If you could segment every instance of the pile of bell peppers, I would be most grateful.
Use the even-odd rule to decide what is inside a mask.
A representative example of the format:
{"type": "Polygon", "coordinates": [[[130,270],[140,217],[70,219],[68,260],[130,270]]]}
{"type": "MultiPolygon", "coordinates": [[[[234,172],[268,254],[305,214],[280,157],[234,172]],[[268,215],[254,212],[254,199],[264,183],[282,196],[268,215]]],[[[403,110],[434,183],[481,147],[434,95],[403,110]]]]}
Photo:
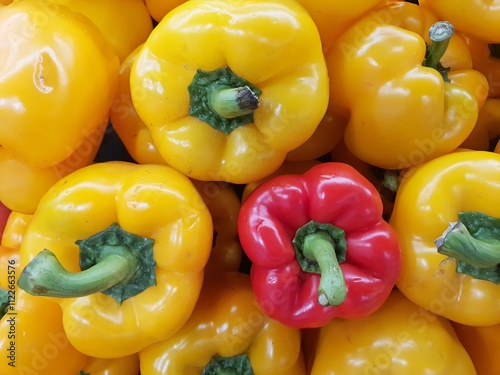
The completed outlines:
{"type": "Polygon", "coordinates": [[[221,375],[430,374],[497,375],[500,371],[500,204],[494,202],[500,191],[500,10],[494,2],[365,0],[350,4],[343,1],[306,0],[0,0],[0,331],[0,373],[44,375],[221,375]]]}

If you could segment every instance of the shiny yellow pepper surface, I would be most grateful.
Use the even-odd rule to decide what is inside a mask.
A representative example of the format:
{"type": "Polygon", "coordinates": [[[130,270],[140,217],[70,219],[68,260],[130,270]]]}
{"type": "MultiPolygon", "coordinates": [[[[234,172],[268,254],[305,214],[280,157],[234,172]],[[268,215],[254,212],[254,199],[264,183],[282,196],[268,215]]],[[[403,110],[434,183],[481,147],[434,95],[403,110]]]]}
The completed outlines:
{"type": "Polygon", "coordinates": [[[155,28],[140,51],[132,67],[130,79],[132,99],[138,114],[150,130],[153,141],[165,162],[193,179],[223,181],[241,184],[260,179],[276,170],[284,160],[288,152],[302,144],[312,135],[325,112],[328,102],[328,76],[320,39],[316,26],[304,8],[294,1],[244,0],[199,0],[185,2],[168,13],[155,28]]]}
{"type": "Polygon", "coordinates": [[[344,132],[344,141],[349,150],[363,162],[385,169],[403,169],[452,151],[460,145],[471,132],[476,122],[480,106],[486,98],[488,91],[488,82],[482,74],[472,69],[449,70],[440,63],[453,35],[453,26],[445,22],[434,23],[431,28],[434,41],[428,45],[422,36],[405,28],[384,23],[369,15],[356,23],[344,33],[328,51],[326,57],[330,78],[330,97],[334,98],[328,111],[344,114],[349,120],[344,132]]]}
{"type": "Polygon", "coordinates": [[[32,214],[41,195],[37,190],[34,198],[26,186],[38,186],[42,181],[44,189],[61,176],[61,172],[70,171],[88,163],[100,142],[88,141],[89,137],[106,121],[115,93],[118,76],[119,59],[109,46],[99,29],[86,17],[62,5],[49,2],[18,0],[2,8],[0,14],[0,70],[0,141],[2,151],[0,163],[17,162],[33,170],[20,172],[28,185],[16,184],[16,176],[12,174],[13,168],[1,168],[3,185],[0,190],[0,199],[13,210],[32,214]],[[43,177],[37,178],[36,170],[42,170],[43,177]],[[86,152],[74,154],[83,145],[86,152]],[[34,172],[35,178],[29,177],[34,172]],[[16,195],[17,200],[9,195],[16,195]]]}
{"type": "Polygon", "coordinates": [[[167,338],[180,328],[189,317],[199,296],[206,264],[212,247],[213,228],[211,215],[194,185],[186,176],[165,165],[140,165],[124,162],[106,162],[91,165],[74,172],[56,183],[42,199],[26,231],[21,246],[19,286],[31,294],[47,296],[60,303],[63,310],[63,323],[70,342],[81,352],[91,357],[116,358],[133,354],[153,343],[167,338]]]}
{"type": "Polygon", "coordinates": [[[140,352],[141,375],[175,374],[190,375],[241,374],[246,375],[306,375],[301,347],[301,334],[299,330],[287,327],[267,317],[259,308],[254,297],[249,275],[236,272],[228,272],[205,282],[196,307],[188,322],[171,338],[152,345],[140,352]]]}
{"type": "Polygon", "coordinates": [[[489,151],[471,151],[463,150],[439,157],[406,171],[397,192],[390,223],[397,233],[400,241],[403,264],[401,275],[396,284],[399,290],[417,305],[458,323],[474,326],[484,326],[500,324],[500,259],[498,250],[499,242],[496,233],[500,208],[496,200],[500,192],[500,155],[489,151]]]}
{"type": "Polygon", "coordinates": [[[372,375],[412,374],[445,375],[449,374],[464,375],[475,375],[476,371],[470,357],[459,341],[449,321],[433,314],[412,303],[399,290],[394,290],[382,307],[371,315],[362,319],[354,320],[335,319],[314,333],[315,337],[309,341],[314,343],[315,348],[310,355],[311,375],[372,375]]]}

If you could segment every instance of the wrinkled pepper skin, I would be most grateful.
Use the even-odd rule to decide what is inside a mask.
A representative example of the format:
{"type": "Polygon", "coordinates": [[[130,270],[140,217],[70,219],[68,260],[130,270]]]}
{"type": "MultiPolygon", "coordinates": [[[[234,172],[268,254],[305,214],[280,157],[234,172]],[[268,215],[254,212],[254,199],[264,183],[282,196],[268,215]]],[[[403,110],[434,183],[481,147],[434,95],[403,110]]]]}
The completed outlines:
{"type": "Polygon", "coordinates": [[[373,15],[369,15],[356,23],[343,34],[326,54],[327,64],[330,76],[330,97],[335,97],[327,112],[341,113],[350,118],[344,132],[344,141],[348,148],[355,156],[371,165],[386,169],[404,169],[452,151],[460,145],[471,132],[475,124],[481,104],[486,98],[488,90],[487,80],[480,72],[470,69],[459,69],[448,72],[449,82],[445,82],[438,70],[422,65],[426,54],[426,44],[424,38],[415,32],[389,23],[377,22],[373,15]]]}
{"type": "Polygon", "coordinates": [[[381,375],[400,374],[416,374],[443,375],[448,374],[475,375],[476,371],[469,355],[457,338],[449,321],[433,314],[412,303],[399,290],[394,290],[381,308],[369,316],[358,320],[335,319],[317,333],[316,349],[311,360],[312,364],[311,375],[354,375],[377,374],[381,375]]]}
{"type": "MultiPolygon", "coordinates": [[[[118,76],[119,59],[113,52],[99,30],[87,17],[72,11],[67,7],[49,2],[38,2],[19,0],[4,7],[0,13],[0,55],[8,57],[0,61],[0,144],[8,156],[2,155],[2,165],[6,159],[18,159],[20,164],[25,163],[29,168],[38,169],[56,168],[71,156],[77,156],[77,164],[88,155],[74,155],[78,149],[107,118],[115,93],[118,76]]],[[[10,190],[1,190],[0,200],[16,211],[32,213],[34,207],[19,209],[6,202],[13,200],[9,194],[17,194],[13,183],[9,183],[10,190]]],[[[9,174],[2,177],[2,181],[16,180],[9,174]]],[[[27,178],[23,182],[41,182],[37,179],[27,178]]],[[[23,176],[29,176],[31,172],[22,171],[23,176]]],[[[25,197],[19,196],[17,202],[23,202],[25,197]]],[[[91,154],[86,143],[86,153],[91,154]]],[[[74,164],[68,163],[71,170],[74,164]]],[[[1,171],[8,173],[9,169],[1,171]]]]}
{"type": "Polygon", "coordinates": [[[443,1],[423,0],[419,1],[420,6],[429,8],[437,14],[440,19],[445,19],[451,22],[457,30],[465,35],[492,43],[500,43],[500,36],[498,32],[498,26],[500,23],[500,13],[499,2],[496,0],[479,0],[455,2],[448,0],[443,1]]]}
{"type": "MultiPolygon", "coordinates": [[[[186,322],[194,307],[202,285],[205,266],[211,252],[213,231],[211,215],[195,187],[187,177],[169,167],[161,165],[140,165],[119,161],[94,164],[74,172],[55,184],[43,198],[27,229],[21,245],[21,267],[29,282],[22,285],[31,286],[31,293],[45,293],[49,287],[39,285],[36,281],[30,281],[36,268],[33,261],[40,258],[43,249],[51,250],[63,267],[71,273],[82,274],[79,259],[82,249],[75,242],[97,234],[115,222],[127,232],[152,242],[153,269],[148,278],[154,277],[154,284],[121,301],[108,294],[84,291],[74,297],[65,297],[73,290],[79,290],[80,281],[68,280],[60,298],[50,294],[43,294],[60,303],[63,311],[63,323],[69,339],[76,348],[88,356],[106,358],[117,358],[133,354],[154,342],[167,338],[186,322]],[[26,270],[33,266],[31,273],[26,270]]],[[[118,281],[114,261],[104,275],[109,273],[112,280],[118,281]]],[[[53,270],[48,274],[55,278],[59,273],[53,270]]],[[[144,248],[138,258],[147,256],[144,248]]],[[[22,273],[18,283],[21,287],[22,273]]],[[[94,267],[85,270],[90,272],[94,267]]]]}
{"type": "Polygon", "coordinates": [[[396,284],[403,294],[416,304],[437,314],[459,323],[474,326],[494,325],[500,323],[500,286],[491,281],[478,279],[469,275],[458,273],[456,262],[453,258],[438,252],[434,241],[440,238],[451,222],[456,222],[458,213],[465,211],[481,212],[494,217],[500,217],[500,207],[493,203],[500,190],[497,182],[500,178],[500,155],[489,151],[464,151],[445,155],[413,168],[406,172],[398,189],[390,223],[398,235],[401,246],[403,262],[401,275],[396,284]]]}
{"type": "Polygon", "coordinates": [[[136,111],[132,101],[130,89],[130,74],[132,65],[143,45],[139,45],[121,64],[119,74],[118,86],[115,99],[110,111],[110,120],[113,127],[131,157],[139,164],[165,164],[154,143],[148,128],[139,116],[136,111]]]}
{"type": "MultiPolygon", "coordinates": [[[[276,170],[283,162],[287,153],[304,143],[314,132],[325,112],[328,102],[328,76],[317,28],[308,13],[297,3],[284,0],[274,1],[205,0],[184,3],[169,12],[155,28],[139,53],[132,67],[130,80],[133,103],[139,115],[150,130],[155,145],[167,164],[197,180],[212,181],[216,180],[241,184],[260,179],[276,170]],[[188,89],[200,71],[216,73],[227,68],[245,82],[246,88],[253,86],[252,97],[258,97],[251,121],[226,132],[219,130],[221,118],[244,119],[244,115],[221,114],[213,108],[206,112],[218,118],[214,126],[190,114],[190,94],[188,89]]],[[[211,100],[213,95],[196,95],[197,98],[211,100]]]]}
{"type": "MultiPolygon", "coordinates": [[[[248,275],[236,272],[229,272],[212,279],[205,283],[194,311],[187,323],[173,336],[166,340],[152,345],[140,352],[141,375],[175,374],[192,375],[200,375],[213,357],[230,357],[246,354],[255,375],[306,375],[301,348],[301,335],[299,330],[287,327],[274,320],[268,318],[259,308],[254,297],[250,280],[248,275]]],[[[220,372],[205,372],[209,374],[217,374],[220,372]]],[[[237,371],[229,373],[243,373],[237,371]]]]}
{"type": "Polygon", "coordinates": [[[500,373],[500,363],[498,360],[498,353],[500,346],[500,324],[492,326],[484,326],[478,327],[463,325],[452,321],[452,324],[458,337],[470,356],[475,366],[478,375],[495,375],[500,373]]]}
{"type": "Polygon", "coordinates": [[[145,41],[153,29],[152,21],[148,10],[143,0],[49,0],[67,7],[86,16],[97,26],[115,54],[116,54],[122,62],[134,49],[145,41]]]}
{"type": "MultiPolygon", "coordinates": [[[[382,219],[382,203],[375,187],[352,167],[346,164],[330,162],[313,166],[305,174],[276,176],[257,187],[242,204],[238,221],[238,229],[241,245],[252,263],[250,274],[256,298],[267,315],[291,327],[304,328],[320,327],[335,317],[356,318],[368,315],[380,307],[389,294],[399,276],[401,261],[401,256],[397,237],[389,224],[382,219]],[[295,247],[298,232],[308,227],[311,222],[317,224],[312,235],[324,235],[330,230],[342,232],[336,240],[329,231],[326,240],[333,241],[331,248],[312,247],[308,250],[323,252],[317,255],[306,256],[306,246],[295,247]],[[302,266],[302,257],[314,264],[322,264],[326,259],[326,266],[314,271],[302,266]],[[334,277],[329,271],[333,269],[341,269],[334,277]],[[343,291],[343,301],[334,295],[343,291]],[[341,260],[340,250],[344,250],[345,260],[341,260]]],[[[304,245],[309,236],[304,236],[304,245]]]]}
{"type": "Polygon", "coordinates": [[[140,366],[138,354],[133,354],[128,356],[119,358],[109,359],[91,357],[87,358],[81,371],[76,375],[140,375],[140,366]]]}

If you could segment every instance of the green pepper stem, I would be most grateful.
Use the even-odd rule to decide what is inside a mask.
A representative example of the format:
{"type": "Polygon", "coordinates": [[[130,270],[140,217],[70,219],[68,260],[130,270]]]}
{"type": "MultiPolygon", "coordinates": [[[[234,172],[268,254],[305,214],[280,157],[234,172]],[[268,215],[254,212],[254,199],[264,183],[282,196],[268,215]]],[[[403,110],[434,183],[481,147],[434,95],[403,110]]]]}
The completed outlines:
{"type": "Polygon", "coordinates": [[[254,375],[254,372],[247,354],[245,352],[244,354],[230,357],[222,357],[214,356],[203,370],[201,375],[254,375]]]}
{"type": "Polygon", "coordinates": [[[84,296],[95,293],[101,292],[128,279],[136,272],[137,260],[135,256],[124,246],[116,246],[96,264],[86,270],[79,272],[70,272],[65,269],[52,251],[46,249],[37,254],[33,259],[23,270],[18,281],[18,286],[27,292],[34,295],[71,298],[84,296]]]}
{"type": "Polygon", "coordinates": [[[497,266],[500,262],[500,241],[492,238],[481,240],[473,237],[465,225],[460,222],[452,222],[447,229],[435,242],[439,253],[449,256],[476,268],[489,268],[497,266]]]}
{"type": "Polygon", "coordinates": [[[210,93],[209,104],[210,108],[220,116],[227,119],[235,118],[241,116],[251,113],[259,107],[259,100],[256,94],[247,86],[243,86],[244,87],[229,88],[214,90],[210,93]]]}
{"type": "Polygon", "coordinates": [[[424,61],[423,65],[429,67],[439,70],[439,63],[446,51],[450,40],[454,33],[454,28],[452,24],[446,21],[439,21],[432,25],[429,31],[429,36],[432,42],[428,47],[426,57],[424,61]]]}
{"type": "Polygon", "coordinates": [[[346,286],[344,276],[339,264],[336,254],[333,242],[329,234],[325,232],[320,231],[315,233],[307,234],[303,240],[302,252],[305,259],[317,262],[321,274],[320,283],[318,289],[318,302],[323,306],[336,306],[342,303],[346,297],[346,286]]]}

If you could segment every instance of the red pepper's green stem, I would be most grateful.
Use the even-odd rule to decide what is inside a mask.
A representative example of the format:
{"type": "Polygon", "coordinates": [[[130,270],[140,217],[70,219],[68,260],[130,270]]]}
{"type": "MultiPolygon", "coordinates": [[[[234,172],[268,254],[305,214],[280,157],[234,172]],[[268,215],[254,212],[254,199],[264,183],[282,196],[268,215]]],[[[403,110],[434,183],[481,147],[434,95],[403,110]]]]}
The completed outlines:
{"type": "Polygon", "coordinates": [[[259,107],[259,99],[251,89],[247,86],[215,90],[210,93],[209,102],[210,108],[220,116],[224,118],[229,119],[249,114],[251,113],[259,107]]]}
{"type": "Polygon", "coordinates": [[[437,69],[440,61],[442,57],[446,51],[450,40],[454,32],[454,28],[452,24],[446,21],[439,21],[432,25],[429,31],[429,36],[432,42],[427,51],[426,57],[423,64],[425,66],[437,69]]]}
{"type": "Polygon", "coordinates": [[[344,302],[346,295],[346,286],[344,276],[336,256],[333,242],[329,234],[322,232],[305,235],[304,239],[302,253],[306,259],[317,262],[321,273],[321,277],[318,292],[318,302],[324,306],[336,306],[344,302]]]}
{"type": "Polygon", "coordinates": [[[456,272],[468,275],[477,279],[486,280],[500,285],[500,219],[495,218],[480,212],[467,211],[469,212],[458,212],[459,221],[450,223],[448,228],[439,238],[435,240],[435,244],[439,253],[455,259],[457,265],[456,272]]]}
{"type": "Polygon", "coordinates": [[[23,270],[18,281],[18,286],[30,294],[63,298],[72,298],[85,296],[95,293],[101,292],[112,297],[120,304],[126,299],[134,296],[151,286],[156,284],[156,263],[153,250],[154,240],[139,236],[125,231],[118,224],[113,223],[110,227],[86,239],[76,241],[80,249],[80,272],[70,272],[65,269],[52,251],[46,249],[37,254],[23,270]]]}
{"type": "Polygon", "coordinates": [[[37,254],[21,273],[18,283],[20,288],[31,294],[44,296],[72,298],[85,296],[91,294],[101,292],[121,282],[126,280],[136,272],[137,260],[133,254],[124,247],[119,246],[111,250],[110,254],[103,257],[101,261],[88,269],[80,272],[70,272],[65,269],[55,255],[51,251],[46,249],[37,254]]]}

